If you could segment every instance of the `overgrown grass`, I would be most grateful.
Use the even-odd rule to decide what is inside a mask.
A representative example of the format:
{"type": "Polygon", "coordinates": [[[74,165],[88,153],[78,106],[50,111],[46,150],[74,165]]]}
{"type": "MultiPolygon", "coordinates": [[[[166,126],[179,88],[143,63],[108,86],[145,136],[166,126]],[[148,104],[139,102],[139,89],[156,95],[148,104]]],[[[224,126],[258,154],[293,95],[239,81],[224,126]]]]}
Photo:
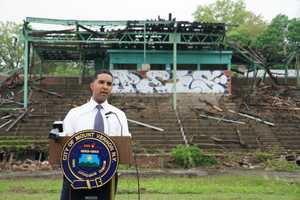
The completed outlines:
{"type": "MultiPolygon", "coordinates": [[[[148,200],[162,199],[169,200],[183,200],[187,199],[194,200],[199,200],[203,199],[210,200],[243,200],[247,199],[264,200],[298,200],[300,196],[300,183],[280,179],[280,180],[268,177],[256,176],[233,176],[226,175],[222,176],[212,176],[192,178],[180,177],[141,178],[141,200],[148,200]]],[[[0,200],[58,200],[61,187],[61,178],[38,178],[34,179],[13,180],[0,180],[0,200]]],[[[118,190],[117,200],[138,199],[137,190],[137,183],[135,178],[120,177],[120,180],[118,190]]]]}

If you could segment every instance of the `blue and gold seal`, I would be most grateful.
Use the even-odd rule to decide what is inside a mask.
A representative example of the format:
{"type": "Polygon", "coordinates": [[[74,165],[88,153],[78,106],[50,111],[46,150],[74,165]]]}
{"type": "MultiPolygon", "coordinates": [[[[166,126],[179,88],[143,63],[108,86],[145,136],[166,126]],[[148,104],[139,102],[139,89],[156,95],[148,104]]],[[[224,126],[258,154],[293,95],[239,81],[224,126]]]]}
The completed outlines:
{"type": "Polygon", "coordinates": [[[86,130],[77,133],[70,137],[63,147],[61,158],[61,164],[63,171],[64,175],[74,189],[89,189],[96,188],[100,187],[108,182],[116,173],[119,161],[119,156],[116,145],[114,143],[108,136],[100,132],[93,130],[86,130]]]}

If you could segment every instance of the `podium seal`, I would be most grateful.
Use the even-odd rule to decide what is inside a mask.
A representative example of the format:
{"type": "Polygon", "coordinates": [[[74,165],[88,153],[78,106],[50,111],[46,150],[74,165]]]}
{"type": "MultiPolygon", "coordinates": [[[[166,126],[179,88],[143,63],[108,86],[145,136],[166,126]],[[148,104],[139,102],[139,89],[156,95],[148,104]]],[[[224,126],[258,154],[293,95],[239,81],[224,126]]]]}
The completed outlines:
{"type": "Polygon", "coordinates": [[[112,140],[106,135],[100,132],[92,130],[86,130],[77,133],[70,137],[63,147],[61,158],[61,165],[63,170],[63,174],[70,183],[73,189],[89,189],[96,188],[100,187],[108,182],[116,173],[119,161],[119,155],[116,146],[112,140]]]}

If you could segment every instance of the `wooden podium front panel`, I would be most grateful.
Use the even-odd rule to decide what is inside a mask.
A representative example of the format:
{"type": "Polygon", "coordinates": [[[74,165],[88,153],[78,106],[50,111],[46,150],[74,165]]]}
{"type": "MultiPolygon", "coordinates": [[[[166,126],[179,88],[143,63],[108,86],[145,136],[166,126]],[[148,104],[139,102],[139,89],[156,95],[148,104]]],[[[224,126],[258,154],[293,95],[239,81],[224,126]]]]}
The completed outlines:
{"type": "Polygon", "coordinates": [[[127,136],[111,136],[113,137],[109,137],[113,140],[117,147],[119,155],[119,163],[122,164],[129,164],[129,165],[133,164],[132,149],[131,141],[131,137],[127,136]]]}
{"type": "MultiPolygon", "coordinates": [[[[129,164],[129,165],[133,163],[132,153],[131,138],[132,137],[124,136],[114,136],[110,137],[114,142],[116,144],[119,154],[119,163],[122,164],[129,164]]],[[[64,145],[70,137],[61,137],[57,140],[49,139],[49,163],[53,166],[59,166],[61,161],[61,153],[64,145]]]]}
{"type": "Polygon", "coordinates": [[[48,157],[49,163],[53,166],[60,166],[61,158],[61,153],[64,145],[67,141],[70,138],[68,137],[61,137],[57,140],[49,139],[49,159],[48,157]]]}

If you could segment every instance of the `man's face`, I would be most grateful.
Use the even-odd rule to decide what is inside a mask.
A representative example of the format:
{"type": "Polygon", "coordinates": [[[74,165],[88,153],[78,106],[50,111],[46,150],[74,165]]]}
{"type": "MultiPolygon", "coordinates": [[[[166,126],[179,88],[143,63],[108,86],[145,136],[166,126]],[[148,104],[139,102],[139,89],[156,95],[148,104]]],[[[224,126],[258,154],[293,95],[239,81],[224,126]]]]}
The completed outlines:
{"type": "Polygon", "coordinates": [[[91,92],[92,90],[92,95],[95,101],[100,104],[101,103],[102,103],[111,95],[112,89],[112,78],[109,74],[103,73],[104,74],[99,74],[95,80],[90,84],[91,92]]]}

